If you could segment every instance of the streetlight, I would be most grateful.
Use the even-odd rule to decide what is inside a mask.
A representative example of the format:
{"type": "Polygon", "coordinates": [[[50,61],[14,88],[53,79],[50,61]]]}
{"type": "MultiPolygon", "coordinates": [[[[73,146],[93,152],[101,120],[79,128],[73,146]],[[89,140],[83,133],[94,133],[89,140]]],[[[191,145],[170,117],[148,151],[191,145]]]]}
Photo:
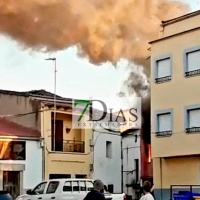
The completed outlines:
{"type": "Polygon", "coordinates": [[[53,145],[54,143],[54,148],[52,148],[55,152],[55,138],[56,124],[56,75],[57,71],[56,66],[56,58],[48,58],[44,60],[46,60],[50,61],[48,60],[54,61],[54,127],[53,134],[54,140],[53,145]]]}

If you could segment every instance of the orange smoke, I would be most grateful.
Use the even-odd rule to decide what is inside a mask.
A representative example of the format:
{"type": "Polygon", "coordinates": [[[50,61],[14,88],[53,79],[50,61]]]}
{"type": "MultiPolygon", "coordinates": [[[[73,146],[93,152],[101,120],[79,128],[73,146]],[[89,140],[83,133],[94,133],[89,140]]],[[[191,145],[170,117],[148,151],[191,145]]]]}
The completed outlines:
{"type": "Polygon", "coordinates": [[[78,47],[80,56],[88,57],[92,63],[97,64],[109,61],[115,63],[121,58],[127,59],[139,63],[148,57],[150,53],[147,49],[149,48],[148,41],[158,38],[161,21],[176,17],[186,13],[188,9],[187,5],[179,2],[163,0],[0,0],[0,33],[8,35],[19,42],[20,44],[38,51],[44,48],[48,51],[55,51],[62,50],[74,45],[78,47]]]}

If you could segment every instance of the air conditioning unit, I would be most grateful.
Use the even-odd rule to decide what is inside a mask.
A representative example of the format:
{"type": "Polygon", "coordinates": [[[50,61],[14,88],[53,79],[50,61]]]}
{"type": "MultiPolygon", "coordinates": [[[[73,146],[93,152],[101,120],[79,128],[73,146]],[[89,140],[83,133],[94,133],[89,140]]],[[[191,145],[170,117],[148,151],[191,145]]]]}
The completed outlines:
{"type": "Polygon", "coordinates": [[[93,171],[93,164],[90,164],[90,171],[93,171]]]}

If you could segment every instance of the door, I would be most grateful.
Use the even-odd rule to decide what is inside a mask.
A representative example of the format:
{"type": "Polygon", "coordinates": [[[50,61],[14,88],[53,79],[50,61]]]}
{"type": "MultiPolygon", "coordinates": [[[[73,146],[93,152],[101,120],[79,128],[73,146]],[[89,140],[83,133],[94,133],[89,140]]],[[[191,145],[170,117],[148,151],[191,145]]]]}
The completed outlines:
{"type": "Polygon", "coordinates": [[[60,196],[60,191],[58,192],[56,192],[58,189],[60,182],[58,181],[50,181],[47,187],[45,194],[43,196],[42,200],[59,200],[58,197],[59,194],[60,196]]]}
{"type": "Polygon", "coordinates": [[[52,144],[52,150],[57,151],[63,151],[63,121],[61,120],[57,120],[55,121],[56,125],[55,132],[55,144],[54,143],[54,120],[52,120],[51,132],[52,144]],[[55,146],[55,147],[54,149],[54,144],[55,146]]]}
{"type": "Polygon", "coordinates": [[[3,171],[3,190],[5,190],[9,192],[13,198],[14,199],[18,196],[20,195],[20,171],[3,171]]]}

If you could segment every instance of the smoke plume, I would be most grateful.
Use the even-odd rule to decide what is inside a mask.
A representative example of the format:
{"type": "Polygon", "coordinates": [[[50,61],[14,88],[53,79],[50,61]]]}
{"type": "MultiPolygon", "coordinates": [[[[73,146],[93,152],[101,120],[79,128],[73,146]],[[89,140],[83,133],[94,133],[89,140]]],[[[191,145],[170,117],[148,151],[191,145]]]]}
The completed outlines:
{"type": "Polygon", "coordinates": [[[11,37],[19,42],[24,46],[38,51],[45,48],[48,52],[62,50],[72,46],[77,45],[79,52],[79,56],[87,57],[93,63],[97,65],[108,61],[115,63],[121,58],[123,58],[143,65],[147,64],[146,59],[150,53],[147,49],[149,48],[148,41],[158,38],[159,30],[161,21],[176,17],[187,12],[188,8],[187,5],[175,1],[159,0],[77,0],[0,0],[0,32],[11,37]]]}

